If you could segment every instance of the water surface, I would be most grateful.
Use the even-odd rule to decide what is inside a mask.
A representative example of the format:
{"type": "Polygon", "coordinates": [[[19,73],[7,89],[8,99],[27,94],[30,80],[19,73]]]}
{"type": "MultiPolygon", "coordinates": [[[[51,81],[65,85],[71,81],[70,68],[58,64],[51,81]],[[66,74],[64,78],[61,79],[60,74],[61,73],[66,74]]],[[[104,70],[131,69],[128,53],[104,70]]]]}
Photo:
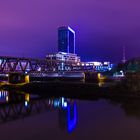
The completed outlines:
{"type": "Polygon", "coordinates": [[[17,93],[10,93],[6,91],[0,91],[0,131],[1,139],[4,140],[12,139],[15,140],[32,140],[30,139],[39,140],[43,140],[50,139],[54,140],[58,139],[65,140],[72,140],[70,139],[79,140],[92,139],[97,140],[101,140],[105,139],[110,140],[133,140],[131,139],[140,140],[140,100],[113,100],[97,99],[89,101],[89,100],[77,100],[62,98],[43,98],[36,95],[23,94],[17,93]]]}

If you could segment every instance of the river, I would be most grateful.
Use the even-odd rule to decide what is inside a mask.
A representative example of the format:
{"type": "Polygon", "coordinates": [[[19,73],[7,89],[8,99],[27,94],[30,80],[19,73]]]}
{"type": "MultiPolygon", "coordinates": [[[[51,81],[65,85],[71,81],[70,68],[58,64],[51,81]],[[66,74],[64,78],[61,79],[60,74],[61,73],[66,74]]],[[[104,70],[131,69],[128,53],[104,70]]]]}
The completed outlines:
{"type": "Polygon", "coordinates": [[[1,140],[6,140],[10,139],[15,140],[44,140],[48,139],[55,140],[59,139],[62,140],[89,140],[87,139],[96,140],[133,140],[139,140],[140,134],[140,100],[117,100],[97,99],[89,100],[67,99],[62,97],[58,98],[50,97],[52,98],[47,98],[41,97],[37,95],[30,95],[27,93],[13,93],[6,91],[0,91],[0,134],[1,140]]]}

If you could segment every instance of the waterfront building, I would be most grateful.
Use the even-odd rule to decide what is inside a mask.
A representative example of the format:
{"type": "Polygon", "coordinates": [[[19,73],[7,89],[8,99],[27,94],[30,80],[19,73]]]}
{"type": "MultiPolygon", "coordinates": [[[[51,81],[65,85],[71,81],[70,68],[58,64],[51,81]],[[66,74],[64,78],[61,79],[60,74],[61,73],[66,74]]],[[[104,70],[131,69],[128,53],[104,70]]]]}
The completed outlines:
{"type": "Polygon", "coordinates": [[[75,31],[71,28],[68,26],[62,26],[58,28],[58,52],[54,54],[52,54],[46,55],[46,60],[48,60],[58,62],[57,64],[57,68],[54,69],[57,70],[55,69],[59,70],[71,70],[71,66],[77,65],[77,63],[80,63],[80,57],[75,54],[75,31]]]}
{"type": "Polygon", "coordinates": [[[75,54],[75,31],[71,28],[68,26],[61,26],[63,27],[59,27],[58,30],[58,52],[72,53],[75,54]]]}
{"type": "Polygon", "coordinates": [[[106,71],[110,71],[113,67],[113,64],[109,62],[105,62],[95,61],[91,61],[89,62],[81,62],[81,66],[84,67],[81,69],[88,70],[92,70],[102,72],[106,71]]]}
{"type": "Polygon", "coordinates": [[[76,55],[78,54],[69,53],[59,52],[55,54],[52,54],[46,55],[46,60],[52,61],[56,60],[55,61],[59,63],[58,68],[56,69],[61,70],[71,70],[71,67],[69,66],[73,65],[77,65],[77,63],[80,63],[80,57],[76,55]]]}
{"type": "Polygon", "coordinates": [[[76,63],[80,62],[80,57],[76,55],[78,54],[69,53],[59,52],[55,54],[52,54],[46,55],[46,59],[49,60],[55,60],[59,61],[68,62],[76,63]]]}

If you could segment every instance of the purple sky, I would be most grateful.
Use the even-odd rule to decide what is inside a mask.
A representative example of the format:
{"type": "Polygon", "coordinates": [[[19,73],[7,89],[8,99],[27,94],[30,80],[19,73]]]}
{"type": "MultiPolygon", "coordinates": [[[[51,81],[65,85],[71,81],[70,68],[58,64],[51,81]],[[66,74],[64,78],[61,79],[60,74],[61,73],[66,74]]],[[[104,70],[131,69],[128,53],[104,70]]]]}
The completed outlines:
{"type": "Polygon", "coordinates": [[[45,57],[46,54],[53,53],[57,52],[57,28],[62,25],[68,25],[75,29],[76,33],[76,46],[77,54],[80,55],[83,60],[109,60],[118,61],[122,59],[122,47],[124,43],[126,47],[126,54],[127,58],[136,56],[140,56],[140,0],[74,0],[0,0],[0,55],[20,56],[33,57],[45,57]]]}

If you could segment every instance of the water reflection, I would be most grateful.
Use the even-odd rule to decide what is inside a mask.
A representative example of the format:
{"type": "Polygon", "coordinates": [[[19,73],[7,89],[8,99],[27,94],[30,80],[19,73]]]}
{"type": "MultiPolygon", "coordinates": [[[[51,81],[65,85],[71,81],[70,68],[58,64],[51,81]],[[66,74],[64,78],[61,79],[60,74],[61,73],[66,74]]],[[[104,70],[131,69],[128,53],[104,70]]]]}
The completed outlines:
{"type": "Polygon", "coordinates": [[[71,133],[74,129],[76,127],[77,121],[77,109],[76,102],[73,100],[67,99],[63,97],[55,99],[49,99],[49,104],[55,108],[59,108],[59,125],[60,129],[67,129],[68,133],[71,133]]]}
{"type": "MultiPolygon", "coordinates": [[[[80,126],[84,126],[80,124],[84,124],[85,125],[89,122],[84,123],[85,120],[87,120],[87,116],[90,122],[88,125],[97,123],[95,122],[97,121],[100,125],[100,121],[102,122],[100,127],[102,127],[102,123],[104,124],[101,117],[97,118],[96,115],[101,116],[102,116],[103,113],[104,118],[108,118],[110,115],[110,112],[108,112],[108,109],[109,108],[113,106],[117,106],[119,110],[123,110],[124,113],[125,111],[125,117],[128,118],[128,116],[132,118],[134,117],[140,119],[140,100],[136,99],[113,99],[105,100],[105,102],[101,102],[99,101],[101,100],[96,98],[90,101],[85,101],[85,100],[77,102],[72,99],[68,99],[63,97],[57,98],[52,98],[42,97],[37,95],[33,95],[28,93],[20,93],[16,92],[0,91],[0,123],[1,123],[7,122],[30,116],[36,115],[40,113],[46,112],[51,114],[51,119],[47,121],[53,120],[52,119],[52,118],[55,114],[57,122],[61,131],[63,130],[69,132],[67,133],[77,132],[73,130],[77,127],[76,131],[77,130],[81,130],[80,126]],[[87,112],[88,115],[88,110],[92,114],[86,116],[85,118],[83,117],[87,112]],[[102,106],[106,108],[107,108],[107,109],[100,110],[102,106]],[[106,117],[105,115],[106,111],[109,115],[109,116],[106,117]],[[78,118],[81,123],[77,125],[78,120],[78,118]],[[77,114],[77,104],[78,102],[78,109],[79,109],[77,114]],[[83,108],[86,109],[86,113],[85,112],[83,112],[83,108]],[[80,116],[77,117],[78,113],[80,116]],[[107,103],[109,102],[109,104],[105,104],[107,103]]],[[[88,129],[93,129],[91,128],[95,126],[90,125],[88,129]]],[[[39,116],[39,123],[45,120],[41,120],[39,116]]],[[[55,124],[53,124],[55,129],[57,129],[55,124]]],[[[96,130],[97,124],[96,124],[94,129],[96,130]]],[[[47,119],[45,115],[45,117],[44,116],[46,122],[47,119]]],[[[113,111],[116,109],[112,108],[111,108],[113,111]]],[[[89,130],[85,130],[83,131],[87,131],[89,130]]],[[[52,121],[51,124],[49,125],[52,125],[52,121]]]]}
{"type": "Polygon", "coordinates": [[[1,92],[0,90],[0,103],[3,102],[8,102],[9,98],[8,97],[8,91],[6,91],[2,90],[1,92]]]}
{"type": "Polygon", "coordinates": [[[126,116],[133,117],[140,119],[140,99],[114,99],[110,100],[110,102],[111,104],[116,106],[117,105],[119,104],[121,109],[123,109],[126,115],[126,116]]]}
{"type": "MultiPolygon", "coordinates": [[[[74,102],[69,102],[65,101],[64,104],[60,110],[59,108],[59,125],[61,129],[65,129],[63,128],[67,127],[67,131],[70,133],[72,132],[76,125],[77,121],[77,108],[75,100],[74,102]]],[[[63,102],[63,97],[62,100],[63,102]]]]}
{"type": "Polygon", "coordinates": [[[99,87],[103,87],[105,84],[105,82],[101,81],[99,81],[98,84],[99,87]]]}
{"type": "Polygon", "coordinates": [[[30,99],[30,94],[26,93],[25,94],[25,107],[29,107],[28,106],[30,99]]]}
{"type": "Polygon", "coordinates": [[[0,122],[5,122],[10,121],[21,118],[21,117],[25,117],[42,112],[48,110],[58,110],[59,125],[61,129],[66,129],[68,133],[71,133],[74,129],[76,127],[77,121],[77,108],[76,103],[74,100],[63,98],[65,97],[55,98],[47,98],[41,97],[37,95],[31,95],[27,93],[12,92],[4,91],[0,91],[0,122]]]}

